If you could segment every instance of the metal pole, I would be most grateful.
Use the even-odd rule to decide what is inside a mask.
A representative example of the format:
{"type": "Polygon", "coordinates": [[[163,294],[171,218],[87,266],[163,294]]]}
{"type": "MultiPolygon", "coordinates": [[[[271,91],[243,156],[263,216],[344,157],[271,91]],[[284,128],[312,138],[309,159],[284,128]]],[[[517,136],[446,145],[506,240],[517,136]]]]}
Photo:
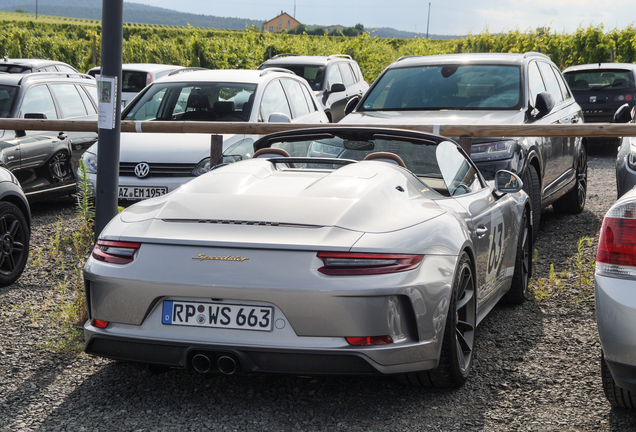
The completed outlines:
{"type": "Polygon", "coordinates": [[[428,13],[427,22],[427,26],[426,39],[428,39],[429,35],[429,31],[430,13],[430,8],[431,4],[429,1],[428,13]]]}
{"type": "Polygon", "coordinates": [[[36,0],[36,4],[35,13],[36,17],[35,18],[37,21],[38,15],[38,0],[36,0]]]}
{"type": "Polygon", "coordinates": [[[121,113],[121,90],[122,68],[123,34],[123,0],[103,0],[102,7],[101,79],[112,79],[110,86],[103,88],[100,84],[100,104],[98,138],[98,153],[95,210],[95,236],[96,240],[103,229],[112,218],[117,214],[119,157],[120,147],[121,113]],[[111,90],[110,96],[102,94],[102,90],[111,90]]]}

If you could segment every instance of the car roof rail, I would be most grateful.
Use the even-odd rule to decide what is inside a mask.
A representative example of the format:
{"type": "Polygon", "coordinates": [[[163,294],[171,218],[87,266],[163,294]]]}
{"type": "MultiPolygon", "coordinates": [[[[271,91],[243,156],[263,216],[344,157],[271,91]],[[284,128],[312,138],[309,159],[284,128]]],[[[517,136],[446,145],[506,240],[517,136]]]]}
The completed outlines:
{"type": "Polygon", "coordinates": [[[398,62],[407,59],[411,58],[424,57],[421,55],[406,55],[408,56],[403,56],[397,59],[396,62],[398,62]]]}
{"type": "Polygon", "coordinates": [[[59,78],[63,77],[72,78],[78,78],[91,80],[95,80],[95,78],[89,75],[81,73],[69,72],[31,72],[33,73],[24,74],[22,78],[17,83],[19,86],[22,82],[34,79],[47,78],[59,78]]]}
{"type": "Polygon", "coordinates": [[[532,57],[536,56],[545,58],[546,59],[551,60],[550,57],[545,54],[539,52],[535,52],[531,51],[532,52],[528,52],[524,53],[523,58],[532,57]]]}
{"type": "Polygon", "coordinates": [[[283,57],[292,56],[299,56],[299,54],[291,53],[280,53],[269,59],[270,60],[283,57]]]}
{"type": "Polygon", "coordinates": [[[186,68],[177,69],[169,73],[167,76],[171,76],[179,74],[188,72],[204,70],[209,70],[208,68],[198,67],[184,67],[186,68]]]}
{"type": "Polygon", "coordinates": [[[293,75],[297,75],[294,72],[288,69],[277,67],[272,67],[268,68],[262,69],[260,75],[259,73],[259,77],[261,77],[269,73],[277,72],[282,73],[288,73],[293,75]]]}
{"type": "Polygon", "coordinates": [[[336,58],[342,58],[352,60],[352,58],[350,55],[342,54],[332,54],[333,55],[329,55],[327,58],[328,61],[333,59],[336,58]]]}

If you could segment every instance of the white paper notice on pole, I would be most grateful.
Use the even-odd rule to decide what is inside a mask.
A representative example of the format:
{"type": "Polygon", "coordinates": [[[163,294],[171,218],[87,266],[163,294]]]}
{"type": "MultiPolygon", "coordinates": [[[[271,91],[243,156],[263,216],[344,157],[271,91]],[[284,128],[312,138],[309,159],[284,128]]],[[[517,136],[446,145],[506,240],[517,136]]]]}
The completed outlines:
{"type": "Polygon", "coordinates": [[[115,129],[117,89],[117,77],[112,77],[100,75],[98,77],[99,92],[98,115],[98,128],[103,129],[115,129]]]}

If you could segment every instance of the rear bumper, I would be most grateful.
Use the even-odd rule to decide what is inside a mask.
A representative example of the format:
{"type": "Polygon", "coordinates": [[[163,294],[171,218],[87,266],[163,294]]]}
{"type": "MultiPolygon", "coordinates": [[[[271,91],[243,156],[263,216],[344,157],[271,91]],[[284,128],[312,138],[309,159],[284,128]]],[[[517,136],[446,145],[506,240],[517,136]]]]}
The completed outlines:
{"type": "Polygon", "coordinates": [[[238,366],[236,372],[249,373],[267,373],[319,375],[360,375],[395,374],[433,369],[438,365],[434,344],[416,344],[420,347],[405,346],[389,350],[407,351],[416,358],[422,355],[436,357],[402,364],[383,365],[377,361],[383,359],[382,350],[386,354],[386,348],[379,350],[373,347],[350,349],[308,349],[237,346],[140,339],[105,334],[87,323],[84,328],[86,340],[85,352],[91,354],[112,359],[185,369],[193,369],[192,360],[198,354],[202,354],[210,358],[212,366],[210,372],[219,372],[216,363],[218,359],[225,356],[233,358],[238,366]]]}

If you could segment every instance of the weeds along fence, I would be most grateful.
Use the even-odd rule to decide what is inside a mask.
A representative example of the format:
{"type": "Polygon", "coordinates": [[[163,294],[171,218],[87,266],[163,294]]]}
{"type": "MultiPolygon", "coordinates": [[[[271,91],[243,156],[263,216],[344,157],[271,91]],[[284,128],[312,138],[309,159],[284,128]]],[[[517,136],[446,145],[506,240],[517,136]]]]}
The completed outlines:
{"type": "MultiPolygon", "coordinates": [[[[123,63],[159,63],[220,69],[252,69],[271,56],[281,53],[293,53],[304,55],[350,54],[360,65],[365,79],[371,83],[384,68],[402,56],[484,52],[519,53],[534,51],[546,54],[561,68],[578,64],[614,61],[631,63],[636,61],[636,27],[630,25],[626,29],[605,31],[603,25],[582,27],[571,33],[559,33],[547,27],[529,31],[516,30],[501,34],[482,33],[451,40],[411,39],[393,39],[377,38],[368,33],[355,37],[337,37],[262,33],[257,28],[248,28],[244,31],[217,30],[186,27],[174,28],[166,26],[124,25],[123,63]]],[[[67,62],[83,72],[95,66],[101,51],[101,27],[99,21],[92,24],[64,23],[44,23],[29,21],[15,21],[4,18],[0,23],[0,55],[15,58],[47,58],[67,62]]]]}

